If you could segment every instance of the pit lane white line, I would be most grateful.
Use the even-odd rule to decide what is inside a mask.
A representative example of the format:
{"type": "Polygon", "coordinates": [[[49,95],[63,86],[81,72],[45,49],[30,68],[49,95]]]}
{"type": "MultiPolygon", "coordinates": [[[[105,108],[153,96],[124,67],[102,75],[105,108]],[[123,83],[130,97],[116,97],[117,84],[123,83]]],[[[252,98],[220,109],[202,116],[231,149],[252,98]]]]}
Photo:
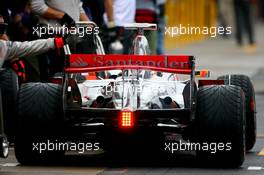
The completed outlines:
{"type": "Polygon", "coordinates": [[[19,163],[3,163],[5,164],[0,164],[0,166],[5,167],[14,167],[19,165],[19,163]]]}
{"type": "Polygon", "coordinates": [[[19,164],[17,163],[7,163],[3,164],[0,164],[0,175],[1,173],[1,172],[12,173],[17,173],[17,172],[26,174],[30,173],[37,174],[41,173],[50,174],[65,174],[71,175],[73,171],[76,175],[77,174],[96,175],[104,172],[106,168],[94,167],[88,167],[90,168],[84,167],[42,167],[36,166],[31,167],[27,167],[19,166],[19,164]]]}
{"type": "Polygon", "coordinates": [[[257,171],[264,170],[264,167],[254,166],[250,166],[249,165],[248,170],[253,171],[257,171]]]}

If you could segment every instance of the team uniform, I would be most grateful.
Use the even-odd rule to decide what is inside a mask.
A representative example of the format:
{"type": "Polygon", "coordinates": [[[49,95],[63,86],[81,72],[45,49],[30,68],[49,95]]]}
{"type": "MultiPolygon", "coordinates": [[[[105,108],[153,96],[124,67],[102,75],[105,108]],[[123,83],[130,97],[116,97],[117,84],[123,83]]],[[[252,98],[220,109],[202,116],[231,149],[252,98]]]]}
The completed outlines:
{"type": "Polygon", "coordinates": [[[65,1],[57,0],[31,0],[31,4],[33,13],[39,15],[39,23],[43,25],[49,25],[55,27],[61,26],[60,25],[57,20],[52,19],[48,19],[44,17],[41,16],[47,11],[48,7],[51,7],[68,14],[74,21],[79,21],[80,19],[80,14],[85,12],[82,6],[82,2],[79,0],[63,0],[65,1]]]}
{"type": "Polygon", "coordinates": [[[29,41],[23,42],[14,42],[10,41],[0,40],[0,68],[1,68],[5,60],[11,60],[15,58],[21,57],[28,56],[36,55],[44,53],[50,50],[51,49],[55,49],[55,46],[54,39],[49,38],[51,39],[43,39],[27,42],[29,41]]]}
{"type": "MultiPolygon", "coordinates": [[[[135,19],[136,1],[134,0],[113,0],[113,15],[114,21],[116,26],[121,27],[128,23],[132,23],[136,20],[135,19]]],[[[105,18],[106,24],[108,21],[105,14],[105,18]]]]}
{"type": "MultiPolygon", "coordinates": [[[[136,0],[113,0],[113,20],[115,24],[116,27],[120,28],[124,27],[125,24],[133,23],[135,22],[136,4],[136,0]]],[[[129,54],[130,48],[132,44],[133,38],[133,33],[134,32],[125,30],[126,31],[119,32],[117,33],[122,33],[120,37],[121,39],[122,37],[121,42],[123,46],[123,54],[129,54]]],[[[106,14],[104,16],[105,23],[107,24],[111,21],[108,21],[106,14]]]]}

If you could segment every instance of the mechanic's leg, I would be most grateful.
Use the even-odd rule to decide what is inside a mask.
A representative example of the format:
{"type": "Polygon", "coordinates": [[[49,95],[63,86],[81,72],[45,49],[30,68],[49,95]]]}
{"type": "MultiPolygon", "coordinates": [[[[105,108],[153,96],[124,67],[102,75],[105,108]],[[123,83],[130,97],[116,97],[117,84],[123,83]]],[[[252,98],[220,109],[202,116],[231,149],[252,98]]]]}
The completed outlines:
{"type": "Polygon", "coordinates": [[[264,19],[264,1],[262,0],[259,1],[260,7],[260,11],[262,19],[263,21],[264,19]]]}
{"type": "Polygon", "coordinates": [[[37,58],[39,57],[35,56],[31,56],[33,57],[28,57],[24,58],[25,62],[25,66],[26,72],[27,82],[39,82],[40,80],[39,63],[37,58]]]}
{"type": "Polygon", "coordinates": [[[240,1],[234,0],[234,9],[235,15],[236,31],[236,36],[237,44],[240,46],[244,45],[243,44],[242,36],[243,22],[241,18],[242,18],[241,14],[240,1]]]}
{"type": "Polygon", "coordinates": [[[245,31],[247,32],[249,39],[249,44],[253,44],[255,43],[254,36],[253,27],[251,15],[251,9],[250,2],[248,1],[244,1],[242,6],[240,7],[242,7],[244,22],[245,27],[245,31]]]}
{"type": "Polygon", "coordinates": [[[131,48],[133,44],[133,40],[135,35],[135,32],[131,30],[124,30],[123,36],[121,36],[121,41],[123,45],[123,54],[134,54],[131,52],[131,48]]]}
{"type": "Polygon", "coordinates": [[[41,56],[40,54],[38,60],[39,64],[40,80],[42,82],[47,82],[48,80],[48,73],[49,75],[48,66],[48,62],[49,62],[47,54],[42,54],[41,56]]]}
{"type": "MultiPolygon", "coordinates": [[[[225,28],[233,25],[234,23],[234,7],[233,7],[234,5],[232,1],[230,0],[220,0],[218,1],[219,7],[219,12],[218,16],[219,14],[220,25],[224,25],[222,26],[225,27],[225,28]]],[[[230,35],[229,36],[225,30],[224,37],[229,37],[230,35]]]]}
{"type": "Polygon", "coordinates": [[[63,71],[64,61],[64,57],[59,55],[58,55],[56,51],[50,51],[49,56],[49,78],[54,76],[55,74],[63,71]]]}
{"type": "Polygon", "coordinates": [[[110,50],[109,52],[109,47],[110,43],[108,39],[108,37],[106,33],[108,32],[106,28],[107,27],[101,27],[100,30],[99,36],[101,39],[104,49],[105,53],[108,54],[109,54],[110,50]]]}
{"type": "Polygon", "coordinates": [[[49,78],[53,77],[56,73],[61,72],[62,72],[63,68],[63,66],[64,60],[63,62],[64,57],[57,55],[58,54],[54,51],[49,51],[49,52],[40,56],[39,61],[40,79],[43,82],[48,82],[49,80],[49,78]]]}
{"type": "Polygon", "coordinates": [[[165,50],[164,52],[164,36],[165,38],[164,34],[165,20],[163,19],[161,19],[159,23],[159,27],[157,39],[157,51],[156,51],[158,55],[160,55],[164,54],[165,50]]]}
{"type": "Polygon", "coordinates": [[[165,31],[165,16],[164,18],[165,10],[165,6],[164,4],[159,6],[160,11],[160,15],[158,19],[158,28],[157,45],[157,49],[156,51],[158,55],[160,55],[164,54],[165,50],[164,52],[164,39],[165,35],[164,37],[165,31]]]}
{"type": "Polygon", "coordinates": [[[157,31],[145,31],[145,35],[149,43],[149,47],[152,55],[155,55],[156,54],[157,42],[157,31]]]}
{"type": "MultiPolygon", "coordinates": [[[[48,82],[50,77],[50,71],[51,61],[50,61],[52,57],[54,57],[52,53],[54,51],[50,51],[44,54],[39,55],[39,59],[38,60],[39,64],[40,80],[42,82],[48,82]]],[[[52,35],[46,34],[44,35],[37,39],[45,39],[55,37],[52,35]]],[[[46,25],[42,25],[40,24],[41,27],[46,27],[46,25]]]]}

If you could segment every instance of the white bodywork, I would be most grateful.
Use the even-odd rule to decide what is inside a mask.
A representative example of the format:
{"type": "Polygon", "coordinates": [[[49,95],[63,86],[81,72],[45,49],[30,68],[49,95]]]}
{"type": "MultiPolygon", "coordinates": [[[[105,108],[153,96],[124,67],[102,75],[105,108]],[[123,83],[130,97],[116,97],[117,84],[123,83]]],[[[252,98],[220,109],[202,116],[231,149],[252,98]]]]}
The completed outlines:
{"type": "Polygon", "coordinates": [[[173,74],[163,73],[162,78],[155,75],[148,79],[128,77],[119,77],[114,80],[113,79],[95,80],[87,80],[80,84],[78,84],[82,97],[82,105],[86,107],[91,107],[92,103],[95,101],[98,96],[102,96],[106,98],[111,98],[114,104],[116,109],[128,108],[139,109],[150,109],[150,103],[154,103],[161,107],[162,105],[159,99],[164,99],[165,97],[169,97],[178,104],[180,108],[184,108],[183,90],[186,85],[183,81],[175,81],[173,74]]]}

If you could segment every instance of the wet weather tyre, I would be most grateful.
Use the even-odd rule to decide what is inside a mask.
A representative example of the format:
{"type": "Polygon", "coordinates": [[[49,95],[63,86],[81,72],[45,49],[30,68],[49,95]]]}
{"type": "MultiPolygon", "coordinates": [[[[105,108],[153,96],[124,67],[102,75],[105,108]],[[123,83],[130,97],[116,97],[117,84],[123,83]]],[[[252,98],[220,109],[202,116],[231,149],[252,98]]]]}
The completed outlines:
{"type": "Polygon", "coordinates": [[[255,93],[254,88],[251,81],[249,77],[244,75],[227,75],[217,78],[223,80],[224,80],[226,85],[230,85],[229,84],[241,87],[245,94],[246,102],[246,149],[247,151],[252,149],[254,147],[256,140],[257,131],[256,130],[256,110],[255,93]]]}
{"type": "Polygon", "coordinates": [[[62,151],[54,151],[54,145],[50,145],[53,147],[48,147],[48,143],[54,143],[58,142],[60,134],[61,129],[62,111],[62,96],[61,98],[62,91],[60,85],[45,83],[30,83],[26,84],[23,84],[20,89],[18,95],[18,99],[17,128],[15,136],[15,154],[18,161],[22,164],[45,164],[56,163],[62,159],[64,152],[62,151]],[[42,145],[44,149],[41,152],[40,147],[40,143],[45,143],[42,145]]]}
{"type": "Polygon", "coordinates": [[[5,68],[0,70],[0,88],[2,92],[2,98],[3,114],[4,118],[3,116],[4,123],[5,133],[7,136],[9,141],[13,142],[14,133],[15,125],[14,127],[15,120],[16,102],[18,89],[19,89],[18,79],[16,74],[13,70],[9,68],[5,68]]]}
{"type": "Polygon", "coordinates": [[[217,166],[232,167],[238,167],[242,165],[244,161],[245,157],[245,100],[244,93],[240,87],[234,86],[228,86],[224,85],[216,86],[213,85],[209,86],[205,86],[200,88],[197,94],[196,129],[197,137],[198,141],[202,147],[197,152],[197,158],[203,162],[217,166]]]}

